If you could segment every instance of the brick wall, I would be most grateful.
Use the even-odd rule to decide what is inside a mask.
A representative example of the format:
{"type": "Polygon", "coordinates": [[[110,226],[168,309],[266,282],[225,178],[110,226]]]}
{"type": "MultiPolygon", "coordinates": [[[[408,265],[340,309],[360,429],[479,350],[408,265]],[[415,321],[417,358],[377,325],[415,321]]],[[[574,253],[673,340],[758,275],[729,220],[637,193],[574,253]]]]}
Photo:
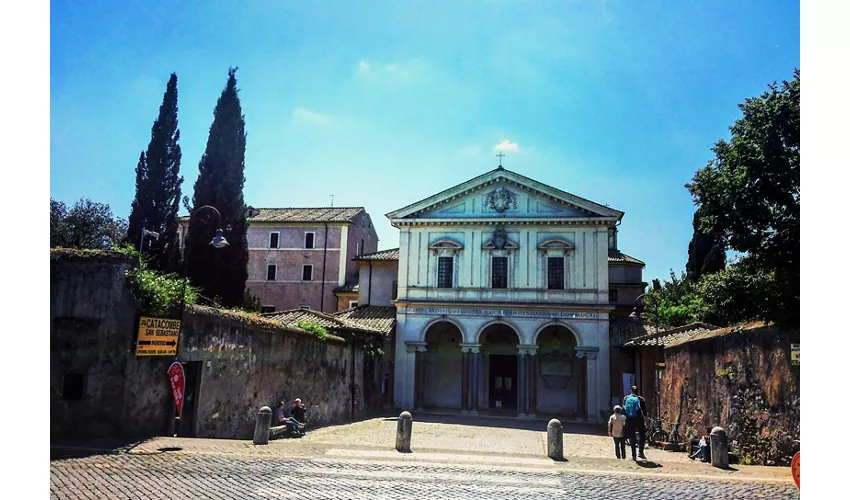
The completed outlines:
{"type": "Polygon", "coordinates": [[[666,366],[661,383],[661,414],[666,422],[680,422],[683,434],[701,434],[711,427],[719,425],[727,430],[731,449],[739,453],[743,461],[763,465],[790,465],[790,460],[799,447],[792,442],[800,436],[799,387],[799,368],[790,365],[790,343],[799,341],[799,332],[781,332],[771,328],[759,328],[743,332],[674,346],[665,350],[666,366]]]}

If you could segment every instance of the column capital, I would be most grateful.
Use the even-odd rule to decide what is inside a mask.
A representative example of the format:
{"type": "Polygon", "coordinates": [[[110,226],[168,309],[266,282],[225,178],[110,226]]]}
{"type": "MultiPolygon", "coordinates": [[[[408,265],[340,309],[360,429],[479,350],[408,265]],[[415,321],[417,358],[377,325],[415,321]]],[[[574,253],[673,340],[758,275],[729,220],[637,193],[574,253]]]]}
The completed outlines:
{"type": "Polygon", "coordinates": [[[581,348],[576,348],[576,357],[581,358],[585,357],[589,360],[594,360],[598,357],[599,347],[583,347],[581,348]]]}
{"type": "Polygon", "coordinates": [[[427,352],[427,342],[420,342],[407,341],[405,344],[407,352],[427,352]]]}
{"type": "Polygon", "coordinates": [[[479,353],[481,345],[480,343],[460,343],[462,353],[479,353]]]}
{"type": "Polygon", "coordinates": [[[538,352],[539,346],[534,344],[528,344],[526,345],[520,344],[516,346],[520,355],[528,354],[526,355],[536,355],[538,352]]]}

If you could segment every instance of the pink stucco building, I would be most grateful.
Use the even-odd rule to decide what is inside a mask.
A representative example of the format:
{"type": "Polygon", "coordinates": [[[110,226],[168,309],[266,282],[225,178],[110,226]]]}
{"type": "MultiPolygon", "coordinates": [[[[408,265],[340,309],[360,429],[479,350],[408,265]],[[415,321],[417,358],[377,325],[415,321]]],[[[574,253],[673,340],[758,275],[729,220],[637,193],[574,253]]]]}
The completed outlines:
{"type": "Polygon", "coordinates": [[[249,208],[248,215],[249,228],[247,233],[249,254],[247,289],[260,298],[264,313],[305,307],[324,312],[336,312],[338,304],[334,289],[356,280],[357,266],[352,260],[355,256],[377,251],[378,238],[371,219],[363,207],[271,208],[249,208]]]}

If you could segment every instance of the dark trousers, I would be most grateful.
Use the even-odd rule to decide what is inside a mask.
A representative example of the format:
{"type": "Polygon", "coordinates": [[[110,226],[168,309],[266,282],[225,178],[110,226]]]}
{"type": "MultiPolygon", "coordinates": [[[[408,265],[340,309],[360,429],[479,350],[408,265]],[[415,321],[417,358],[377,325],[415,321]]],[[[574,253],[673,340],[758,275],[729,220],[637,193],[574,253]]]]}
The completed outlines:
{"type": "Polygon", "coordinates": [[[630,439],[631,442],[632,458],[637,458],[636,447],[639,444],[639,452],[640,456],[644,456],[644,450],[646,438],[646,433],[645,420],[641,417],[627,417],[624,429],[624,435],[630,439]],[[635,433],[639,433],[639,443],[636,443],[635,440],[635,433]]]}
{"type": "Polygon", "coordinates": [[[613,437],[615,449],[616,457],[619,459],[626,459],[625,437],[613,437]]]}

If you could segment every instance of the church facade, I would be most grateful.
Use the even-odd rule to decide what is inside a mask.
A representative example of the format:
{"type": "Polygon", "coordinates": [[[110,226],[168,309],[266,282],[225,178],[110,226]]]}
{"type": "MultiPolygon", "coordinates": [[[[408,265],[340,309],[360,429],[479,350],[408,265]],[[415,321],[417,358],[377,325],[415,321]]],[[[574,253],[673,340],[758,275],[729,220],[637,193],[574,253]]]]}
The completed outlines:
{"type": "Polygon", "coordinates": [[[394,400],[396,407],[411,409],[442,409],[472,414],[491,412],[520,416],[553,416],[600,421],[610,413],[611,375],[609,340],[609,315],[615,310],[609,291],[609,251],[624,213],[530,179],[501,167],[386,215],[400,232],[394,376],[394,400]]]}

